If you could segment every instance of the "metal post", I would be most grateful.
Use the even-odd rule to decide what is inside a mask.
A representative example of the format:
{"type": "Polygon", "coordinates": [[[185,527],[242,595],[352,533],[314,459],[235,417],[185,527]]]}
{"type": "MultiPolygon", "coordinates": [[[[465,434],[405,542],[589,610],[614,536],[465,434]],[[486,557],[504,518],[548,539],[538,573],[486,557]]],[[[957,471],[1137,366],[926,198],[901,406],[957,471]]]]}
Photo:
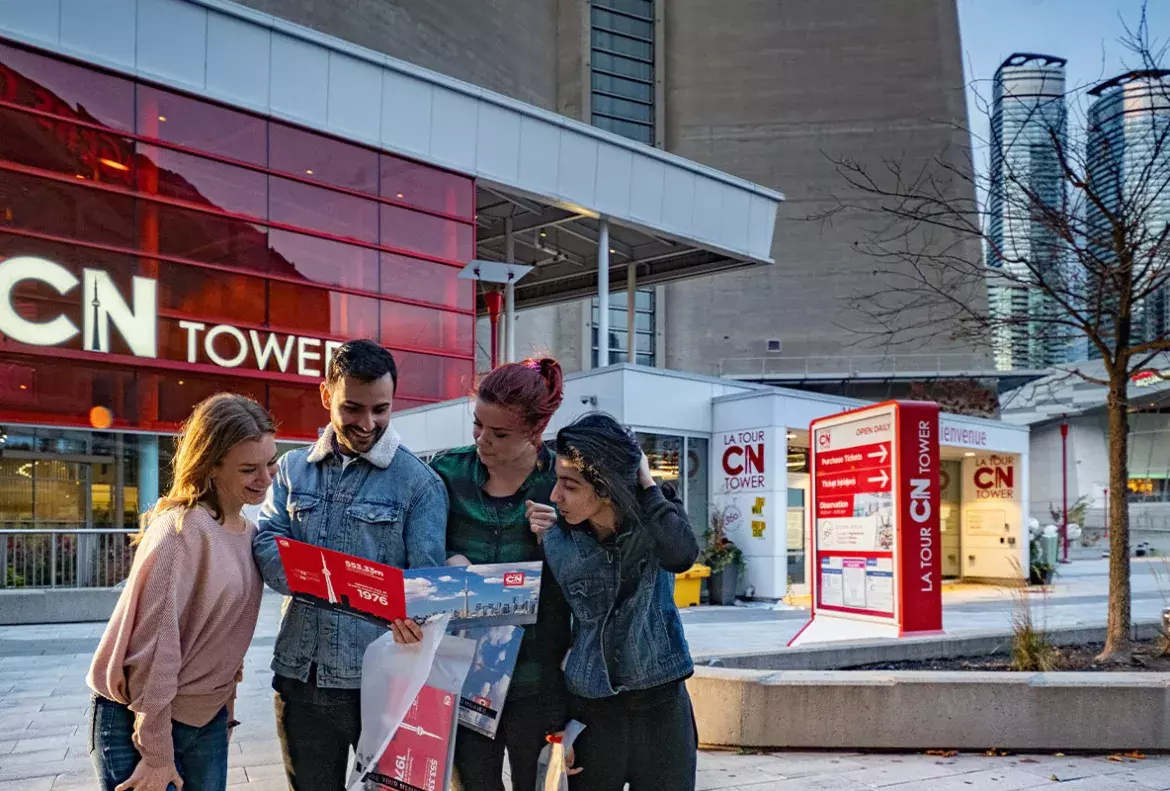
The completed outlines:
{"type": "Polygon", "coordinates": [[[635,263],[631,262],[627,265],[627,363],[637,363],[636,338],[636,282],[637,276],[635,263]]]}
{"type": "MultiPolygon", "coordinates": [[[[514,291],[515,285],[513,275],[509,274],[509,278],[505,290],[505,318],[504,325],[505,343],[504,362],[509,363],[516,361],[515,346],[515,298],[514,291]]],[[[515,263],[513,218],[509,216],[504,219],[505,251],[505,261],[510,264],[515,263]]]]}
{"type": "Polygon", "coordinates": [[[610,363],[609,332],[609,228],[607,219],[603,217],[599,219],[598,266],[598,285],[599,307],[598,340],[598,367],[607,367],[610,363]]]}
{"type": "Polygon", "coordinates": [[[1062,468],[1063,512],[1061,530],[1061,537],[1063,549],[1062,563],[1069,563],[1068,516],[1068,474],[1067,451],[1068,423],[1062,423],[1060,427],[1062,452],[1062,468]]]}

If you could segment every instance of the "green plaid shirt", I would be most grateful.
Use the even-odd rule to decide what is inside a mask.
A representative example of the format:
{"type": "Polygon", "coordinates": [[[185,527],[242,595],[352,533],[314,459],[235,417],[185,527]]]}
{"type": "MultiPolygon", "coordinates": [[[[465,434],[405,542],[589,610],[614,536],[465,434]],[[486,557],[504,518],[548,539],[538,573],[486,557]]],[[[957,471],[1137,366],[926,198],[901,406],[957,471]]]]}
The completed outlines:
{"type": "MultiPolygon", "coordinates": [[[[530,529],[525,512],[526,500],[548,504],[556,479],[553,467],[554,455],[542,445],[536,468],[512,498],[492,498],[483,491],[488,475],[473,445],[441,453],[431,460],[431,466],[447,486],[449,498],[446,546],[448,558],[461,553],[473,564],[544,561],[543,550],[530,529]]],[[[533,695],[563,692],[563,676],[560,665],[571,644],[571,611],[546,562],[543,568],[537,623],[526,628],[508,695],[511,699],[533,695]]]]}

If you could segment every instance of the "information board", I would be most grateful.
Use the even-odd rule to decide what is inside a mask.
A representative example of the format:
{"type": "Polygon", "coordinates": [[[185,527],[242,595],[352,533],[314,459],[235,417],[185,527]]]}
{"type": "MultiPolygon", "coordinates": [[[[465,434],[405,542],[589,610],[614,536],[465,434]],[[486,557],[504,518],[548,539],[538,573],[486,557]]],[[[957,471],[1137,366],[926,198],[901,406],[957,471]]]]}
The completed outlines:
{"type": "Polygon", "coordinates": [[[941,631],[940,497],[939,412],[937,404],[918,402],[889,402],[815,420],[810,427],[812,486],[813,617],[790,644],[941,631]]]}

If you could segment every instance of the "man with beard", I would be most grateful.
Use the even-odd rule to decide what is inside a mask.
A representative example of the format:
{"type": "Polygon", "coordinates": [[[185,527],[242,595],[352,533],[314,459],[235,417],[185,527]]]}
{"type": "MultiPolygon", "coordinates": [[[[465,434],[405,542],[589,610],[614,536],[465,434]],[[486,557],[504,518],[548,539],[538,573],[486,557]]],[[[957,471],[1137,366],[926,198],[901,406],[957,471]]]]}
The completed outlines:
{"type": "MultiPolygon", "coordinates": [[[[313,446],[290,451],[280,459],[274,480],[261,514],[253,552],[267,585],[287,596],[289,591],[275,541],[283,536],[402,568],[443,566],[445,559],[445,534],[448,506],[446,487],[432,470],[403,446],[390,421],[398,368],[391,353],[370,340],[357,340],[341,345],[331,357],[320,392],[331,421],[313,446]]],[[[350,750],[356,748],[361,726],[360,691],[362,662],[366,647],[385,631],[379,626],[356,617],[291,600],[286,603],[273,657],[276,720],[289,784],[293,791],[339,791],[344,788],[350,750]]],[[[391,625],[398,642],[415,642],[422,632],[413,621],[403,620],[391,625]]]]}

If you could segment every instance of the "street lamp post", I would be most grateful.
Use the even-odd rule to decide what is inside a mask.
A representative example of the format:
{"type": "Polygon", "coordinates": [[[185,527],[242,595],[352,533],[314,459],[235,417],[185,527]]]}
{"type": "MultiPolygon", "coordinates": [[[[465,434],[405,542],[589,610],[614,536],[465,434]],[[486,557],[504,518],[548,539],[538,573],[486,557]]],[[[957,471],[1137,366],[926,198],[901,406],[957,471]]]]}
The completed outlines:
{"type": "Polygon", "coordinates": [[[1060,427],[1062,454],[1062,503],[1063,513],[1061,529],[1062,551],[1062,563],[1069,563],[1068,514],[1068,472],[1067,449],[1068,423],[1062,423],[1060,427]]]}

